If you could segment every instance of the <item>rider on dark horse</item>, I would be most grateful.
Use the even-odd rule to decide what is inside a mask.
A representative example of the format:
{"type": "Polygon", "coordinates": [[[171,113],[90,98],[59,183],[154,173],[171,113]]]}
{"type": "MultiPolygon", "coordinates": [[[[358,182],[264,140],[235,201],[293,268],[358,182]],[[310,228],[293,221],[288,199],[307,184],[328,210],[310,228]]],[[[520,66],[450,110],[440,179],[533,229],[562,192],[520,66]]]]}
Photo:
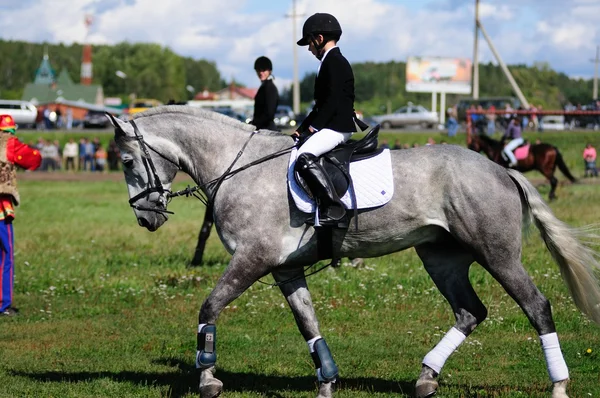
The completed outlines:
{"type": "Polygon", "coordinates": [[[321,62],[318,70],[314,88],[315,107],[295,132],[294,136],[302,138],[309,136],[299,148],[295,169],[306,183],[318,205],[319,221],[323,226],[337,225],[345,216],[346,211],[330,179],[322,167],[317,161],[318,157],[348,140],[356,130],[354,104],[354,75],[350,64],[337,46],[342,33],[341,26],[334,16],[324,13],[317,13],[308,18],[304,24],[302,38],[296,43],[300,46],[308,46],[308,50],[321,62]]]}
{"type": "Polygon", "coordinates": [[[512,168],[517,166],[517,160],[513,152],[517,148],[524,143],[524,139],[522,138],[521,127],[521,123],[520,118],[516,117],[511,120],[502,138],[502,141],[509,140],[503,150],[504,155],[506,156],[509,162],[507,166],[512,168]]]}

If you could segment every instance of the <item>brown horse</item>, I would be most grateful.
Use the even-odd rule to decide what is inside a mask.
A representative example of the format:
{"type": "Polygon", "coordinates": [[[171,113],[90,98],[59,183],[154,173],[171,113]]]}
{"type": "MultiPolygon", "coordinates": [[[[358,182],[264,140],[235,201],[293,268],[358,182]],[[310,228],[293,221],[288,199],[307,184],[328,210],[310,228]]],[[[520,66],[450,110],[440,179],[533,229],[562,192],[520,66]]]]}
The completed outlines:
{"type": "MultiPolygon", "coordinates": [[[[530,145],[528,156],[524,159],[519,160],[515,169],[521,172],[525,172],[533,170],[537,170],[545,176],[549,180],[551,187],[549,198],[551,200],[556,198],[555,192],[558,181],[554,175],[557,166],[564,175],[572,182],[577,182],[576,178],[572,175],[566,165],[560,152],[555,146],[544,143],[530,145]]],[[[504,147],[504,142],[495,140],[483,135],[474,134],[469,137],[468,148],[477,152],[483,152],[487,155],[489,159],[507,168],[509,163],[502,157],[502,151],[504,147]]]]}

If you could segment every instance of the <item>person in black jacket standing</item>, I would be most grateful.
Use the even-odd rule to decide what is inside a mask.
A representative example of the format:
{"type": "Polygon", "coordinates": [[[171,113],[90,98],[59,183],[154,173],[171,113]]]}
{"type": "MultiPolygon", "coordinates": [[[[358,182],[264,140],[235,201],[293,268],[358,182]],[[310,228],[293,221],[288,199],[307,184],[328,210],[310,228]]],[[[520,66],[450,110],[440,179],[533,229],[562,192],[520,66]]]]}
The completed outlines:
{"type": "Polygon", "coordinates": [[[254,68],[258,76],[261,81],[261,85],[258,90],[255,98],[253,119],[250,124],[254,125],[259,129],[266,129],[275,130],[274,118],[278,103],[279,97],[277,88],[273,82],[272,68],[272,63],[269,58],[262,56],[255,60],[254,68]]]}
{"type": "Polygon", "coordinates": [[[303,37],[296,43],[301,46],[308,46],[308,50],[321,62],[315,82],[314,91],[315,106],[293,135],[302,139],[309,136],[299,149],[295,169],[306,183],[317,203],[320,224],[324,226],[336,226],[342,223],[346,213],[345,208],[336,192],[330,179],[317,161],[317,157],[329,151],[349,139],[356,130],[354,104],[354,76],[351,66],[337,46],[342,33],[341,26],[334,16],[324,13],[317,13],[308,18],[303,26],[303,37]]]}

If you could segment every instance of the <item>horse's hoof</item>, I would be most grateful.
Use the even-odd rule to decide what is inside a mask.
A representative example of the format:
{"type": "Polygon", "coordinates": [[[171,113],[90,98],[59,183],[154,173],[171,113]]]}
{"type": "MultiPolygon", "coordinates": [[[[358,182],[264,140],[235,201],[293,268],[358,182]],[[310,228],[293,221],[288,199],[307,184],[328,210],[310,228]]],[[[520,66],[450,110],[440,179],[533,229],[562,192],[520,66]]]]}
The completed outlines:
{"type": "Polygon", "coordinates": [[[569,380],[568,379],[553,383],[553,387],[552,398],[569,398],[566,392],[566,390],[567,384],[569,380]]]}
{"type": "Polygon", "coordinates": [[[420,379],[416,381],[415,390],[415,398],[426,398],[431,397],[435,395],[439,386],[437,381],[432,379],[420,379]]]}
{"type": "Polygon", "coordinates": [[[213,379],[208,383],[204,385],[200,386],[200,394],[201,398],[213,398],[217,397],[222,393],[223,387],[223,383],[217,379],[213,379]]]}
{"type": "Polygon", "coordinates": [[[333,394],[333,383],[320,383],[319,388],[319,393],[316,398],[332,398],[333,394]]]}

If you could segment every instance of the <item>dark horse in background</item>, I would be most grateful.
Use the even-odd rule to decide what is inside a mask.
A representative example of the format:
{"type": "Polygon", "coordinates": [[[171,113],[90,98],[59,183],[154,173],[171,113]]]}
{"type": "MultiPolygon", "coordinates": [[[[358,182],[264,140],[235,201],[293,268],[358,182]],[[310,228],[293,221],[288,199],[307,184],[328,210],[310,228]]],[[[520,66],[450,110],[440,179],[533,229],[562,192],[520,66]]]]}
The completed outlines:
{"type": "MultiPolygon", "coordinates": [[[[558,181],[554,174],[557,167],[572,182],[578,181],[571,173],[566,165],[560,152],[555,146],[543,142],[538,144],[531,144],[528,155],[525,159],[518,160],[518,163],[515,169],[521,172],[536,170],[543,174],[549,180],[551,187],[549,194],[549,200],[557,198],[555,193],[558,181]]],[[[468,148],[477,152],[484,152],[490,160],[507,168],[509,163],[502,157],[502,151],[504,147],[504,142],[495,140],[484,135],[474,134],[468,139],[468,148]]]]}

